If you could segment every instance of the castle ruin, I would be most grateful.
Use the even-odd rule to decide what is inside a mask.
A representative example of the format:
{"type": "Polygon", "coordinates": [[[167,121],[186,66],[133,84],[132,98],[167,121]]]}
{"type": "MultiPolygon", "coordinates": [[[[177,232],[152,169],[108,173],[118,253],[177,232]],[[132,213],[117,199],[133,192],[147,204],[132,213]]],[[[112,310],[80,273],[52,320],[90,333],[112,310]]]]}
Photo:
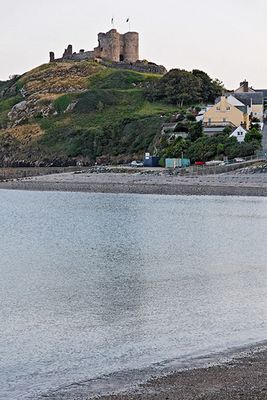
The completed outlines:
{"type": "Polygon", "coordinates": [[[92,51],[86,51],[82,49],[77,53],[73,52],[72,45],[69,45],[60,59],[56,59],[54,53],[50,51],[50,62],[58,61],[71,60],[76,61],[89,60],[95,60],[100,59],[106,61],[117,62],[134,63],[139,60],[139,34],[136,32],[130,32],[123,34],[118,33],[116,29],[113,29],[106,33],[98,33],[98,46],[92,51]]]}
{"type": "Polygon", "coordinates": [[[160,66],[150,62],[139,60],[139,34],[136,32],[128,32],[124,34],[118,33],[116,29],[112,29],[106,33],[98,33],[98,46],[91,51],[86,51],[82,49],[78,52],[73,52],[73,46],[69,45],[61,58],[55,58],[54,52],[50,52],[50,62],[84,61],[85,60],[97,61],[105,65],[114,67],[115,68],[120,68],[131,69],[140,72],[147,72],[159,74],[165,74],[166,70],[164,66],[160,66]]]}

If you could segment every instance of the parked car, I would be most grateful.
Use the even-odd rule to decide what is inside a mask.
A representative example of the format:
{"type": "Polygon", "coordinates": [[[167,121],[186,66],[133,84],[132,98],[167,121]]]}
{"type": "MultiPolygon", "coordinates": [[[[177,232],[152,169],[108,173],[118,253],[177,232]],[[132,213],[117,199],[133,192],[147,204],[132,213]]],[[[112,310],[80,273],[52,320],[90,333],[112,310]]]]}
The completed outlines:
{"type": "Polygon", "coordinates": [[[206,165],[209,166],[214,166],[221,165],[224,163],[220,160],[213,160],[206,162],[206,165]]]}
{"type": "Polygon", "coordinates": [[[246,162],[245,161],[243,158],[237,157],[239,158],[235,158],[234,161],[234,162],[238,163],[242,162],[246,162]]]}
{"type": "Polygon", "coordinates": [[[141,161],[137,161],[135,160],[133,161],[132,161],[130,165],[133,167],[143,167],[144,165],[145,164],[141,161]]]}
{"type": "Polygon", "coordinates": [[[196,160],[195,165],[202,166],[200,165],[205,165],[205,162],[201,161],[197,161],[196,160]]]}

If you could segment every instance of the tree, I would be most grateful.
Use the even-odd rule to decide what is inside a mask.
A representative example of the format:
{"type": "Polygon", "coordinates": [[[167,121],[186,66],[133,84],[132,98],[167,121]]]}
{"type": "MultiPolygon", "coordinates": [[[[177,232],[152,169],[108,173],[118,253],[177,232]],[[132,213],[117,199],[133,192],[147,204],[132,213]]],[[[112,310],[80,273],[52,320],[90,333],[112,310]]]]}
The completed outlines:
{"type": "Polygon", "coordinates": [[[223,133],[228,136],[232,133],[233,130],[228,126],[227,126],[223,129],[223,133]]]}
{"type": "Polygon", "coordinates": [[[204,72],[200,70],[194,69],[192,72],[193,75],[201,80],[201,96],[204,103],[211,102],[213,103],[217,97],[218,97],[222,94],[223,88],[223,83],[218,80],[212,80],[207,73],[204,72]]]}
{"type": "Polygon", "coordinates": [[[188,139],[192,141],[193,142],[195,141],[203,135],[203,128],[201,120],[200,122],[192,123],[189,128],[189,134],[188,139]]]}
{"type": "Polygon", "coordinates": [[[182,107],[185,105],[195,105],[201,102],[207,103],[208,102],[214,102],[215,99],[222,94],[223,88],[223,84],[218,80],[212,80],[205,72],[198,70],[193,70],[191,73],[185,70],[173,69],[166,74],[159,80],[154,82],[147,88],[146,95],[150,101],[160,100],[164,100],[168,102],[182,107]]]}
{"type": "Polygon", "coordinates": [[[169,103],[181,106],[186,105],[198,103],[201,99],[201,83],[200,79],[196,77],[191,73],[185,70],[173,69],[166,74],[153,86],[151,90],[150,97],[155,100],[157,99],[161,99],[165,100],[169,103]]]}
{"type": "Polygon", "coordinates": [[[255,141],[261,144],[262,138],[262,134],[254,127],[246,134],[245,138],[245,142],[250,142],[255,141]]]}

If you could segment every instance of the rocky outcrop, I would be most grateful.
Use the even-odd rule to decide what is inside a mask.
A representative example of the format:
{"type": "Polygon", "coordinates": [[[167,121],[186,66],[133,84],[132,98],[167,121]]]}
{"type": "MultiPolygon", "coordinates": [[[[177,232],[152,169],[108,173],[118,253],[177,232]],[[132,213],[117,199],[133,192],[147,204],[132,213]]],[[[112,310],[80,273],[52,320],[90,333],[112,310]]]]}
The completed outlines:
{"type": "Polygon", "coordinates": [[[65,113],[69,113],[73,112],[73,111],[78,103],[78,100],[75,100],[71,102],[68,106],[65,111],[65,113]]]}
{"type": "Polygon", "coordinates": [[[50,67],[45,66],[33,72],[31,76],[29,76],[23,87],[23,93],[28,97],[35,95],[44,96],[48,94],[80,93],[86,90],[88,76],[98,72],[102,68],[96,63],[81,63],[58,63],[47,65],[50,67]]]}
{"type": "Polygon", "coordinates": [[[15,127],[35,117],[40,117],[44,118],[47,117],[55,112],[54,108],[52,103],[44,104],[40,101],[31,99],[33,100],[24,100],[14,105],[10,112],[8,114],[9,121],[8,127],[10,128],[15,127]]]}
{"type": "Polygon", "coordinates": [[[9,81],[4,82],[0,82],[0,100],[6,98],[12,97],[17,95],[18,93],[17,82],[20,77],[19,75],[16,75],[12,77],[11,78],[9,81]]]}

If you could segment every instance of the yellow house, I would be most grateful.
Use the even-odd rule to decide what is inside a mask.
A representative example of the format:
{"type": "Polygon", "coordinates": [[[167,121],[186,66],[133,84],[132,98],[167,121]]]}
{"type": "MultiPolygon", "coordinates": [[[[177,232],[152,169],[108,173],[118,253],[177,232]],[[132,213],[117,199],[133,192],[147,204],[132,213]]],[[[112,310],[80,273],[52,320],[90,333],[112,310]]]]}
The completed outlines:
{"type": "Polygon", "coordinates": [[[249,115],[243,112],[239,109],[230,103],[225,96],[222,96],[219,102],[205,112],[203,122],[206,127],[219,126],[227,126],[238,127],[241,125],[248,129],[249,125],[249,115]]]}

